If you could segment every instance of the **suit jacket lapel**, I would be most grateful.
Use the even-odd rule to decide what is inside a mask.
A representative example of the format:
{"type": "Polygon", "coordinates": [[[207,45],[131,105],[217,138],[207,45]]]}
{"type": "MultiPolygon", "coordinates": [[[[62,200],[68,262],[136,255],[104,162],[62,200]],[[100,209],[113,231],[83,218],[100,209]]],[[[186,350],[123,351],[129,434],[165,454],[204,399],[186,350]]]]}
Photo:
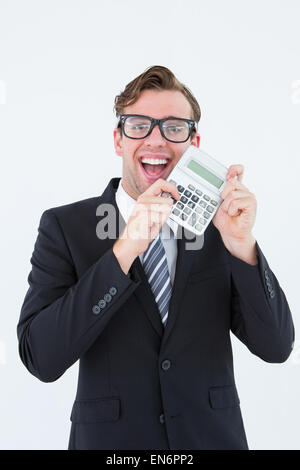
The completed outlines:
{"type": "MultiPolygon", "coordinates": [[[[139,287],[135,290],[134,294],[139,301],[147,315],[153,327],[162,339],[165,342],[169,336],[176,322],[177,317],[190,272],[194,259],[195,251],[186,249],[186,243],[192,242],[190,238],[186,238],[185,230],[182,230],[182,237],[177,239],[177,252],[176,269],[173,288],[169,306],[168,318],[166,328],[163,326],[158,308],[153,294],[139,257],[136,258],[130,269],[131,274],[137,274],[142,281],[139,287]]],[[[203,244],[204,236],[203,235],[201,238],[203,244]]]]}
{"type": "MultiPolygon", "coordinates": [[[[185,229],[181,229],[181,237],[177,239],[177,256],[175,277],[172,291],[172,295],[170,300],[168,317],[164,334],[163,341],[165,344],[174,326],[180,309],[181,303],[194,259],[195,254],[195,250],[187,250],[186,244],[192,241],[191,239],[186,237],[185,229]]],[[[201,239],[204,239],[202,234],[201,239]]]]}
{"type": "Polygon", "coordinates": [[[143,310],[146,314],[152,326],[159,336],[162,337],[164,330],[157,304],[156,304],[153,293],[150,286],[146,275],[143,267],[140,261],[139,257],[137,257],[131,266],[130,271],[134,275],[138,275],[142,282],[135,290],[133,295],[135,296],[142,307],[143,310]]]}

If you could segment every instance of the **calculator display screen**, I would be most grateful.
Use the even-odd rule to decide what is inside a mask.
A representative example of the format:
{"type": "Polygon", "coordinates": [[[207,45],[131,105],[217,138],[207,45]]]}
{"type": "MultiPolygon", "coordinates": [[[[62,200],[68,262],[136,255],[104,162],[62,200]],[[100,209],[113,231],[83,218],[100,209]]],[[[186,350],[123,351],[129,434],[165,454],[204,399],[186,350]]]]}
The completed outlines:
{"type": "Polygon", "coordinates": [[[202,166],[197,162],[196,161],[191,159],[188,164],[187,167],[191,170],[198,175],[217,188],[220,188],[224,182],[223,180],[222,180],[202,166]]]}

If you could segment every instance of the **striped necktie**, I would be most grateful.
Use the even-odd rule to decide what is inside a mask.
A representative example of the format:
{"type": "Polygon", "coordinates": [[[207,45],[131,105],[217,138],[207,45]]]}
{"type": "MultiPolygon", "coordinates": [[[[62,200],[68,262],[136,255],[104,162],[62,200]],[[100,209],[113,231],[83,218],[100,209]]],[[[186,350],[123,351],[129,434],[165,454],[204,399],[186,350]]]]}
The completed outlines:
{"type": "Polygon", "coordinates": [[[165,327],[167,322],[169,302],[172,292],[172,287],[167,262],[166,253],[159,235],[159,234],[149,245],[143,256],[143,266],[156,301],[161,317],[162,321],[165,327]]]}

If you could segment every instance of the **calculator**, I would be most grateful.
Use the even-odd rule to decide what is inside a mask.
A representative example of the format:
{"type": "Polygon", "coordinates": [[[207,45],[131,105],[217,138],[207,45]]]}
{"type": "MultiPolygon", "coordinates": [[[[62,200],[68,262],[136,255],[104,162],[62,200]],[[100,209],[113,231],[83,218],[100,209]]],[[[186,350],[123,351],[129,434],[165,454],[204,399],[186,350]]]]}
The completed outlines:
{"type": "Polygon", "coordinates": [[[222,191],[226,183],[226,177],[228,169],[209,155],[196,147],[191,145],[184,153],[166,180],[176,185],[178,191],[181,197],[179,201],[175,200],[169,217],[196,235],[202,235],[212,219],[223,200],[221,196],[222,191]]]}

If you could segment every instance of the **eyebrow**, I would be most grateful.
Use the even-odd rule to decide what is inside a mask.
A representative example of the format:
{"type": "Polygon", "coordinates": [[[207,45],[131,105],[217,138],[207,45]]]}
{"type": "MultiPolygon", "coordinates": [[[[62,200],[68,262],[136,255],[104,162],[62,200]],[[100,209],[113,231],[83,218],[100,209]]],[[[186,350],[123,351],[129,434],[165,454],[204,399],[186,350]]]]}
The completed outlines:
{"type": "Polygon", "coordinates": [[[162,119],[187,119],[192,121],[194,120],[190,118],[180,117],[182,116],[167,115],[164,117],[157,119],[159,118],[155,118],[152,116],[150,116],[146,114],[132,113],[123,113],[126,114],[132,114],[132,115],[149,117],[149,118],[161,120],[162,119]]]}

